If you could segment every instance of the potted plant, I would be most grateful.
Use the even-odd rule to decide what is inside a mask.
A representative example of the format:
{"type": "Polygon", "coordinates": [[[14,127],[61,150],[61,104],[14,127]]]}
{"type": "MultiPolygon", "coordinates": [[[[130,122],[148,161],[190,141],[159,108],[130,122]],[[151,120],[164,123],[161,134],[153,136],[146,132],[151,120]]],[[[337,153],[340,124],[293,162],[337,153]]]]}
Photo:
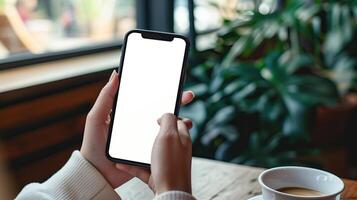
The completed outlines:
{"type": "MultiPolygon", "coordinates": [[[[182,114],[193,119],[196,126],[192,131],[194,150],[195,155],[233,162],[265,167],[270,167],[286,164],[298,164],[302,162],[299,158],[309,155],[318,155],[319,149],[311,142],[316,120],[317,110],[322,107],[335,107],[340,101],[341,97],[356,90],[356,67],[354,46],[346,48],[348,44],[356,40],[356,3],[351,1],[335,1],[279,1],[280,5],[268,12],[262,13],[258,9],[250,11],[245,15],[235,20],[225,20],[224,25],[218,32],[215,48],[197,54],[199,64],[190,70],[186,87],[196,92],[197,98],[193,104],[182,110],[182,114]],[[341,14],[348,20],[336,34],[334,24],[337,19],[341,20],[341,14]],[[348,80],[348,86],[336,77],[341,71],[353,75],[348,80]],[[342,44],[335,49],[333,37],[341,37],[342,44]],[[336,4],[345,10],[336,14],[336,4]],[[342,62],[339,66],[336,62],[342,62]],[[346,66],[346,62],[351,64],[346,66]]],[[[309,161],[304,160],[304,165],[309,161]]]]}

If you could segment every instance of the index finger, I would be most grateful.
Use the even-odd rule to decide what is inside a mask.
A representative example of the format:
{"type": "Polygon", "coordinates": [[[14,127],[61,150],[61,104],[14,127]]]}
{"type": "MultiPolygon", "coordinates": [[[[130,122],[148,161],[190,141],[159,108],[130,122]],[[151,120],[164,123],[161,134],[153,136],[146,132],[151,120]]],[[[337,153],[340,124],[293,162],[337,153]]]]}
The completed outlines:
{"type": "Polygon", "coordinates": [[[158,121],[159,125],[160,125],[160,129],[159,134],[168,134],[176,132],[176,134],[178,129],[177,124],[177,117],[173,114],[169,113],[165,113],[158,121]]]}

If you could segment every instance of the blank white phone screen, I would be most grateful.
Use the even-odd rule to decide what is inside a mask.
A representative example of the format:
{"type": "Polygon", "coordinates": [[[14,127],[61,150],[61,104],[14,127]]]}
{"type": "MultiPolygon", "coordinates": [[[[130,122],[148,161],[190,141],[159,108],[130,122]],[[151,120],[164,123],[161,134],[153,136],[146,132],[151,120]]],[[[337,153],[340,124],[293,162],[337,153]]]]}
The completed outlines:
{"type": "Polygon", "coordinates": [[[172,41],[168,41],[143,38],[141,33],[134,32],[128,35],[127,41],[117,101],[109,149],[109,153],[110,157],[150,164],[152,146],[160,128],[156,121],[165,113],[174,113],[184,58],[186,43],[183,39],[175,37],[172,41]]]}

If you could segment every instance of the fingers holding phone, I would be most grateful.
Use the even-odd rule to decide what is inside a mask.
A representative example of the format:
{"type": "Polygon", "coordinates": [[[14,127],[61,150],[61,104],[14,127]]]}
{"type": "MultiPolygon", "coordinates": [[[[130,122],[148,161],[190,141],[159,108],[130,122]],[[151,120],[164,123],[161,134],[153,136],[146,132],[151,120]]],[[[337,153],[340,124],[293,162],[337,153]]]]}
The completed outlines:
{"type": "Polygon", "coordinates": [[[151,156],[151,174],[150,170],[136,166],[123,164],[116,164],[116,166],[119,170],[124,171],[140,179],[146,183],[158,194],[172,190],[177,190],[191,193],[191,172],[192,146],[191,139],[189,135],[189,130],[192,126],[191,120],[187,119],[180,119],[172,114],[164,114],[158,121],[160,128],[159,134],[157,136],[154,143],[151,156]]]}
{"type": "Polygon", "coordinates": [[[178,120],[176,116],[172,114],[165,114],[159,119],[160,131],[154,143],[152,154],[151,166],[152,178],[157,195],[166,191],[177,190],[191,193],[191,170],[192,148],[191,140],[188,132],[188,128],[182,120],[178,120]]]}

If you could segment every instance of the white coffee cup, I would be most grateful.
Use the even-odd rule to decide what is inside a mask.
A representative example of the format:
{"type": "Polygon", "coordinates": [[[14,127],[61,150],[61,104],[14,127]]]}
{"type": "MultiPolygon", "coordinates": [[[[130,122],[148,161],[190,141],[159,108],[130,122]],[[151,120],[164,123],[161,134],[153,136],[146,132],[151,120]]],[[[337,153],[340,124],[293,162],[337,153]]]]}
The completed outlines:
{"type": "Polygon", "coordinates": [[[344,188],[344,184],[342,180],[336,176],[328,172],[316,169],[304,167],[286,166],[288,167],[279,167],[266,170],[260,174],[258,180],[262,190],[262,195],[264,200],[330,200],[340,200],[340,195],[344,188]],[[278,189],[285,188],[287,187],[297,187],[315,190],[323,194],[324,195],[318,196],[300,196],[279,192],[278,189]]]}

